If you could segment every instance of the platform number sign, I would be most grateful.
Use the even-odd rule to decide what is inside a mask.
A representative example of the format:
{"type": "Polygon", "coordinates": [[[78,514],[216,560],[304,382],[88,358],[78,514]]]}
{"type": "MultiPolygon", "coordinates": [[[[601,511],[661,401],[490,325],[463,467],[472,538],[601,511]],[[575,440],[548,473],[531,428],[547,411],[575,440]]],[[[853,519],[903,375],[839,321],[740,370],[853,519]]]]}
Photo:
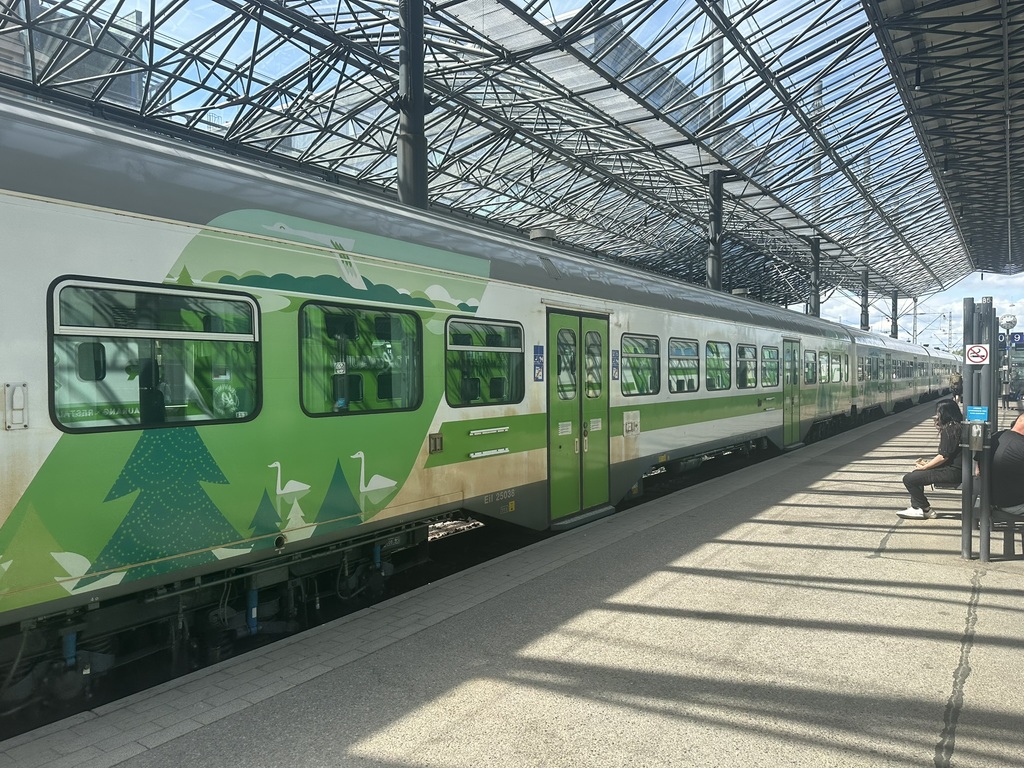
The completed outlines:
{"type": "Polygon", "coordinates": [[[989,344],[972,344],[966,346],[965,355],[965,361],[971,365],[986,365],[989,361],[989,344]]]}

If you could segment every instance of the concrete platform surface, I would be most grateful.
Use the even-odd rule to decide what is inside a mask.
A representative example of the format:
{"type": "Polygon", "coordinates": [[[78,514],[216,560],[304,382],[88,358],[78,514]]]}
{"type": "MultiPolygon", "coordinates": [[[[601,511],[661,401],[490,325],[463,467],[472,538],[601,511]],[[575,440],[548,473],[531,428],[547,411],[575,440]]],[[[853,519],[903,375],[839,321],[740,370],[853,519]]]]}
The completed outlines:
{"type": "Polygon", "coordinates": [[[941,516],[929,521],[900,520],[894,513],[908,504],[900,478],[918,456],[933,455],[937,441],[927,405],[576,529],[266,648],[0,744],[0,767],[252,768],[271,767],[477,768],[481,766],[972,766],[1024,766],[1024,710],[1021,684],[1024,641],[1024,559],[974,561],[960,558],[959,493],[945,492],[931,498],[941,516]]]}

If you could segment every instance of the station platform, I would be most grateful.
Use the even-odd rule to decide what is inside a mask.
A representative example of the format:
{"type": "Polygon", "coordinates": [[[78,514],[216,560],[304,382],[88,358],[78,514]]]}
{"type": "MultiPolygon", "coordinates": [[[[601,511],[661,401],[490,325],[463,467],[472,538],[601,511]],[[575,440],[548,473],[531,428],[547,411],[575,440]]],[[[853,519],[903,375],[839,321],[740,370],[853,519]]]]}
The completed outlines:
{"type": "Polygon", "coordinates": [[[908,505],[901,478],[918,456],[934,455],[937,439],[928,404],[564,533],[302,634],[124,699],[0,743],[0,765],[20,768],[366,766],[377,768],[519,766],[1018,766],[1024,764],[1024,712],[1020,672],[1024,658],[1024,560],[995,553],[988,564],[960,557],[959,492],[944,491],[930,497],[939,517],[923,521],[900,520],[894,513],[908,505]]]}

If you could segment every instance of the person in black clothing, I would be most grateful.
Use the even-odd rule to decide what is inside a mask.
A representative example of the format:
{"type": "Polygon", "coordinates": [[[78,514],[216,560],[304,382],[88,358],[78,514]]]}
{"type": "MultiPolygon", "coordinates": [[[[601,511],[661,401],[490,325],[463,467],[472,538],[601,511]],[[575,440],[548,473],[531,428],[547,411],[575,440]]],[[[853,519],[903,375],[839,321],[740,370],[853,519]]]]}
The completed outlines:
{"type": "Polygon", "coordinates": [[[937,404],[934,422],[939,434],[938,454],[933,459],[918,459],[913,470],[902,477],[904,484],[910,494],[911,502],[908,508],[897,513],[899,517],[907,519],[929,519],[935,516],[924,493],[924,486],[936,483],[960,483],[962,479],[961,427],[963,418],[959,406],[952,400],[942,400],[937,404]]]}
{"type": "Polygon", "coordinates": [[[950,377],[950,391],[954,401],[959,404],[962,403],[963,387],[963,378],[960,372],[953,372],[950,377]]]}
{"type": "Polygon", "coordinates": [[[991,470],[991,503],[993,507],[1011,515],[1024,516],[1024,414],[1019,414],[1011,429],[994,433],[990,444],[992,453],[991,470]]]}

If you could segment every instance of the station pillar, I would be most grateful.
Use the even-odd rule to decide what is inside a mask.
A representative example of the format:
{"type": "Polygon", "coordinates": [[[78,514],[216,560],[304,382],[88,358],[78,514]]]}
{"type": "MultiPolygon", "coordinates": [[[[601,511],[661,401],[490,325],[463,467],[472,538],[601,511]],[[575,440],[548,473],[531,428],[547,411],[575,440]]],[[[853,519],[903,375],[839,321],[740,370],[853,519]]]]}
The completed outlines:
{"type": "Polygon", "coordinates": [[[820,239],[817,237],[810,237],[809,242],[811,253],[811,264],[809,278],[808,314],[814,317],[820,317],[820,239]]]}
{"type": "Polygon", "coordinates": [[[399,112],[399,131],[397,143],[397,181],[399,202],[418,208],[427,209],[428,201],[427,157],[425,130],[426,98],[424,90],[424,27],[423,0],[399,0],[399,23],[400,31],[398,108],[399,112]]]}
{"type": "Polygon", "coordinates": [[[722,291],[722,250],[723,228],[723,183],[724,171],[710,171],[708,179],[710,200],[709,223],[709,247],[706,265],[706,286],[713,290],[722,291]]]}
{"type": "Polygon", "coordinates": [[[868,299],[869,275],[867,267],[862,270],[862,279],[860,301],[860,307],[861,311],[860,320],[860,329],[864,331],[870,330],[870,324],[868,308],[869,308],[868,299]]]}
{"type": "Polygon", "coordinates": [[[899,294],[897,290],[893,290],[891,293],[891,321],[890,338],[899,339],[898,322],[898,302],[899,294]]]}

